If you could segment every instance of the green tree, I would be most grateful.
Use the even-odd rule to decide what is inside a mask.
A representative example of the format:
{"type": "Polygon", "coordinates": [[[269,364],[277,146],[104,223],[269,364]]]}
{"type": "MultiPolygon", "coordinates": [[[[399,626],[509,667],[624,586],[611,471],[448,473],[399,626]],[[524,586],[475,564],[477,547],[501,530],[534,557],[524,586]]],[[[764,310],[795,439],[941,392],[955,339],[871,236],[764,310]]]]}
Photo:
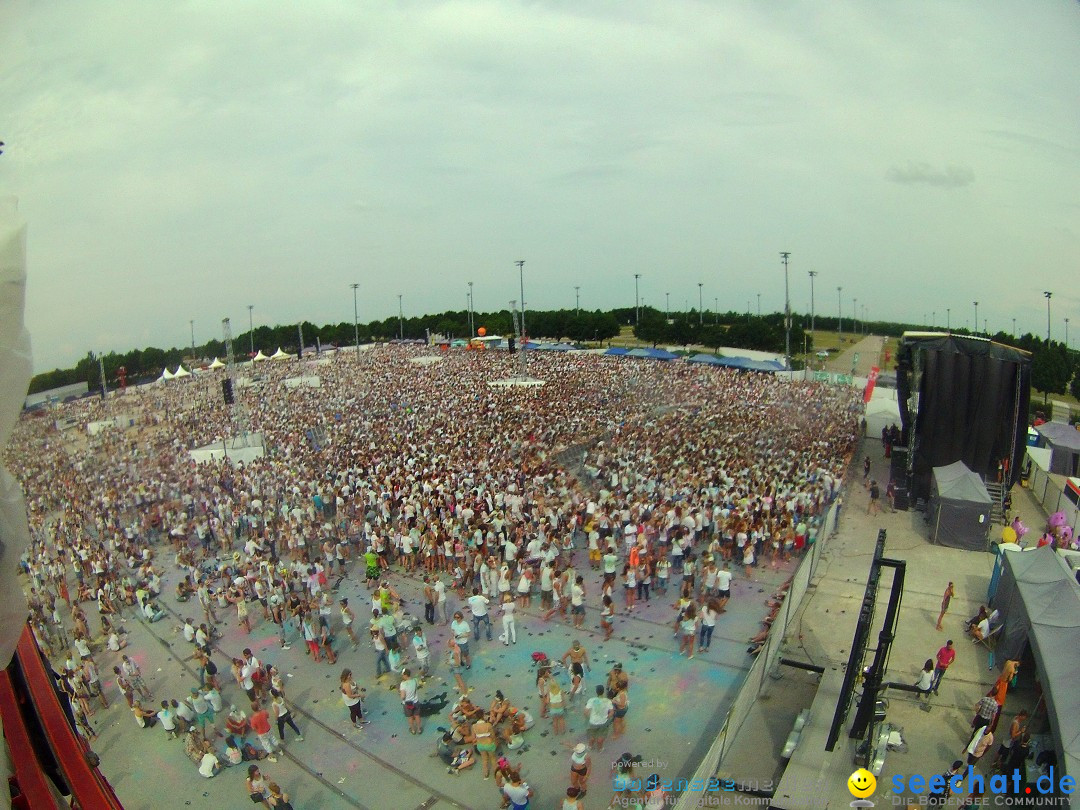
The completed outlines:
{"type": "Polygon", "coordinates": [[[1044,392],[1044,400],[1049,393],[1063,394],[1072,375],[1068,358],[1063,348],[1058,344],[1044,345],[1034,351],[1032,359],[1031,385],[1038,390],[1044,392]]]}

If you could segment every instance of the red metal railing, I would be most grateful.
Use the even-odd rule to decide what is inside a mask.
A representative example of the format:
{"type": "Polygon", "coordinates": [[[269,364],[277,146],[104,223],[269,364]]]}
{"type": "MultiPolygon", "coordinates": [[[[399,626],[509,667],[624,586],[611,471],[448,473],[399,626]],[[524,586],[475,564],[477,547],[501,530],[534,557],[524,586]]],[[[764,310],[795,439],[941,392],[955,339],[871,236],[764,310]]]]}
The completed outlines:
{"type": "MultiPolygon", "coordinates": [[[[42,731],[71,793],[73,806],[90,810],[122,810],[122,806],[108,781],[87,760],[89,746],[74,732],[62,707],[33,635],[28,627],[24,628],[11,666],[19,666],[42,731]]],[[[42,768],[35,755],[36,770],[43,780],[42,768]]],[[[46,808],[55,807],[51,797],[48,804],[40,805],[46,808]]],[[[5,715],[5,736],[8,728],[5,715]]],[[[25,790],[20,777],[19,787],[25,790]]]]}

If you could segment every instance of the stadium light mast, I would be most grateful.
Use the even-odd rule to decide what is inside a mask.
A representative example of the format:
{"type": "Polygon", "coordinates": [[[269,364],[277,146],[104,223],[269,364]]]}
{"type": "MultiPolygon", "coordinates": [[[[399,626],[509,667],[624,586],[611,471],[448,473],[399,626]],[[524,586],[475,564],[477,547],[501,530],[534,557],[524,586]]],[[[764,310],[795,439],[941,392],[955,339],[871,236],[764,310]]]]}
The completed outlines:
{"type": "Polygon", "coordinates": [[[718,297],[714,297],[714,321],[717,325],[719,322],[719,308],[718,297]]]}
{"type": "Polygon", "coordinates": [[[635,285],[635,326],[639,326],[640,316],[639,282],[641,275],[640,273],[634,273],[635,285]]]}
{"type": "Polygon", "coordinates": [[[951,308],[946,308],[947,316],[947,331],[951,334],[951,308]]]}
{"type": "Polygon", "coordinates": [[[842,338],[842,286],[837,286],[838,298],[838,336],[842,338]]]}
{"type": "Polygon", "coordinates": [[[974,309],[974,322],[972,330],[973,334],[978,334],[978,305],[978,301],[973,301],[974,309]]]}
{"type": "MultiPolygon", "coordinates": [[[[520,312],[521,326],[521,341],[527,340],[527,332],[525,322],[525,312],[526,308],[523,283],[523,267],[526,260],[517,260],[515,263],[519,270],[520,300],[521,308],[520,312]]],[[[524,349],[524,342],[521,347],[524,349]]]]}
{"type": "Polygon", "coordinates": [[[473,296],[473,288],[474,284],[471,280],[468,284],[468,318],[469,336],[471,340],[475,335],[474,311],[473,296]]]}
{"type": "Polygon", "coordinates": [[[574,288],[575,292],[575,311],[576,315],[580,315],[580,296],[579,292],[581,287],[576,285],[574,288]]]}
{"type": "Polygon", "coordinates": [[[702,295],[703,283],[698,281],[699,293],[699,327],[703,325],[703,310],[702,295]]]}
{"type": "Polygon", "coordinates": [[[670,293],[665,291],[665,312],[666,320],[670,320],[670,293]]]}
{"type": "Polygon", "coordinates": [[[403,306],[402,301],[403,295],[398,293],[399,303],[399,340],[403,340],[403,306]]]}
{"type": "Polygon", "coordinates": [[[1066,353],[1069,349],[1069,337],[1068,333],[1069,323],[1069,318],[1065,316],[1064,320],[1065,328],[1065,343],[1066,353]]]}
{"type": "Polygon", "coordinates": [[[195,356],[195,350],[194,327],[194,323],[193,319],[189,321],[191,330],[191,340],[192,358],[196,357],[195,356]]]}
{"type": "Polygon", "coordinates": [[[757,293],[757,316],[761,318],[761,293],[757,293]]]}
{"type": "Polygon", "coordinates": [[[790,337],[791,319],[789,295],[789,282],[788,265],[790,252],[785,251],[780,253],[784,265],[785,275],[785,368],[789,371],[791,367],[790,360],[790,337]]]}
{"type": "Polygon", "coordinates": [[[1047,303],[1047,342],[1049,345],[1051,338],[1051,312],[1050,303],[1052,295],[1052,291],[1044,291],[1044,295],[1047,303]]]}
{"type": "Polygon", "coordinates": [[[250,349],[250,355],[253,359],[255,355],[253,340],[253,305],[249,304],[247,307],[249,311],[249,327],[250,349]]]}
{"type": "Polygon", "coordinates": [[[814,278],[818,275],[818,271],[814,270],[810,270],[808,273],[810,279],[811,293],[811,343],[813,343],[815,328],[814,288],[814,278]]]}
{"type": "Polygon", "coordinates": [[[359,358],[360,348],[359,350],[358,329],[358,316],[357,297],[358,283],[353,283],[349,285],[352,288],[354,301],[354,340],[356,356],[359,358]]]}

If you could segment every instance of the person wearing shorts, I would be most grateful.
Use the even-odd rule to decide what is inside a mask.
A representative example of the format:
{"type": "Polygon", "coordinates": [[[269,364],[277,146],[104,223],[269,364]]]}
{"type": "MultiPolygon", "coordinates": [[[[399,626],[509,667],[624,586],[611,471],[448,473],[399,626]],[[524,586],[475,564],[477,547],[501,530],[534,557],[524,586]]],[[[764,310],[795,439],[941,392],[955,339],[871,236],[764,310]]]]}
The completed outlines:
{"type": "Polygon", "coordinates": [[[418,682],[412,676],[409,668],[404,668],[402,672],[402,679],[399,686],[399,693],[402,703],[404,714],[407,719],[410,734],[422,734],[422,728],[419,710],[418,689],[418,682]]]}
{"type": "Polygon", "coordinates": [[[596,696],[590,699],[586,704],[584,712],[588,720],[587,734],[590,745],[593,749],[599,751],[603,750],[604,741],[606,737],[609,724],[614,714],[614,707],[612,701],[605,696],[605,690],[603,685],[596,685],[596,696]]]}

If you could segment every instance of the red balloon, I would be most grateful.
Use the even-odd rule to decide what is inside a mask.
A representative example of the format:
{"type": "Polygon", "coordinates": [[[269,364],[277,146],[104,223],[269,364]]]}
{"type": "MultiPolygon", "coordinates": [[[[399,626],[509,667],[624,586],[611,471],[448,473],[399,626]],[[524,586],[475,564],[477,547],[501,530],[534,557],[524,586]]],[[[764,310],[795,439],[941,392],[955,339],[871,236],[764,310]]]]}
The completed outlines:
{"type": "Polygon", "coordinates": [[[477,334],[481,337],[486,336],[487,332],[486,328],[482,326],[477,329],[477,334]]]}

